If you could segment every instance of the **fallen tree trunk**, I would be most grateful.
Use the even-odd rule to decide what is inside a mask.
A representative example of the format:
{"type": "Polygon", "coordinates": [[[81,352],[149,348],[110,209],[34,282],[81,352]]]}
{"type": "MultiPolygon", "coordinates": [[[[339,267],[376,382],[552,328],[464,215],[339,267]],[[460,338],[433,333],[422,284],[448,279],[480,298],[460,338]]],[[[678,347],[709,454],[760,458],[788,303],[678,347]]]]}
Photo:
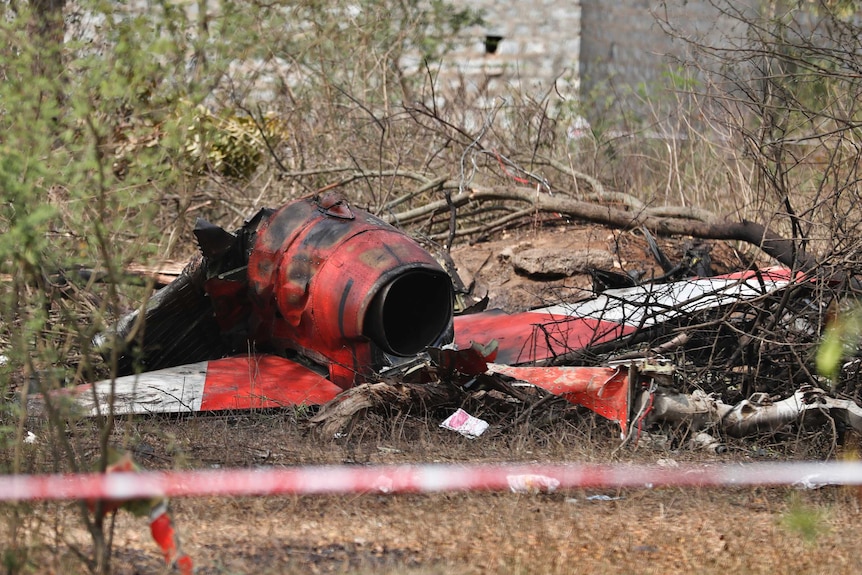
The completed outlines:
{"type": "MultiPolygon", "coordinates": [[[[563,214],[586,221],[624,229],[631,229],[645,226],[654,233],[661,235],[686,235],[704,239],[742,241],[757,247],[783,265],[805,272],[813,271],[819,264],[815,258],[798,247],[793,240],[782,237],[761,224],[745,220],[737,222],[717,220],[701,210],[675,208],[669,211],[665,208],[645,208],[634,211],[579,200],[563,196],[537,192],[535,188],[517,187],[474,187],[468,192],[451,195],[451,205],[445,200],[439,200],[411,210],[382,216],[388,222],[404,225],[471,203],[500,200],[528,203],[536,211],[563,214]]],[[[449,187],[454,184],[448,182],[442,187],[449,187]]]]}

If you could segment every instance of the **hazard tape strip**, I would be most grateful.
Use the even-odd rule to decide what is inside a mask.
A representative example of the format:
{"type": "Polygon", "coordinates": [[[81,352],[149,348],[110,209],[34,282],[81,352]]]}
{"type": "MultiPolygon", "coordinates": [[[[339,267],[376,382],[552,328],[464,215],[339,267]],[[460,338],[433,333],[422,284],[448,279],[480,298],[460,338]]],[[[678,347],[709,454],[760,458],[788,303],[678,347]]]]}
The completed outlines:
{"type": "Polygon", "coordinates": [[[862,485],[862,462],[786,462],[665,467],[638,465],[593,465],[571,464],[536,465],[502,464],[371,466],[317,466],[290,468],[275,468],[61,475],[20,475],[0,477],[0,501],[92,499],[127,500],[153,497],[304,495],[364,493],[425,493],[455,491],[499,491],[512,489],[516,485],[561,489],[582,488],[648,488],[678,486],[700,486],[704,487],[800,485],[806,487],[826,485],[862,485]]]}

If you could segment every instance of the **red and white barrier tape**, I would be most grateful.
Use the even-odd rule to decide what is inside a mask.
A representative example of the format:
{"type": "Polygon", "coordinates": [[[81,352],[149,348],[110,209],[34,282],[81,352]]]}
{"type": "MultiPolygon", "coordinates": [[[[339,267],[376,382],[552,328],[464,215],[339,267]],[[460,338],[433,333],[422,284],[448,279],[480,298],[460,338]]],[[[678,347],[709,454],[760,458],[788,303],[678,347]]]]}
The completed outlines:
{"type": "Polygon", "coordinates": [[[705,466],[685,465],[674,467],[634,465],[534,464],[498,464],[373,466],[320,466],[281,468],[151,472],[121,472],[104,474],[50,475],[20,475],[0,477],[0,501],[92,499],[126,500],[162,496],[238,496],[291,494],[304,495],[362,493],[425,493],[451,491],[495,491],[515,489],[517,485],[538,488],[594,488],[690,486],[720,487],[762,485],[862,485],[862,462],[786,462],[780,463],[727,464],[705,466]]]}

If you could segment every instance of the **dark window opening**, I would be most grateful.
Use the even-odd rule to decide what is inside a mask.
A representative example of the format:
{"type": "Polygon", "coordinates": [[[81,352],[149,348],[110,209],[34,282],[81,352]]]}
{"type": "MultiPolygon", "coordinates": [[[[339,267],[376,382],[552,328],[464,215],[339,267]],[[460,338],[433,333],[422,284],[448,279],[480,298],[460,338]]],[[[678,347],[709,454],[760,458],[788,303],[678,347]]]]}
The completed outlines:
{"type": "Polygon", "coordinates": [[[485,40],[485,54],[495,54],[498,48],[499,44],[503,39],[503,36],[491,35],[486,35],[485,40]]]}

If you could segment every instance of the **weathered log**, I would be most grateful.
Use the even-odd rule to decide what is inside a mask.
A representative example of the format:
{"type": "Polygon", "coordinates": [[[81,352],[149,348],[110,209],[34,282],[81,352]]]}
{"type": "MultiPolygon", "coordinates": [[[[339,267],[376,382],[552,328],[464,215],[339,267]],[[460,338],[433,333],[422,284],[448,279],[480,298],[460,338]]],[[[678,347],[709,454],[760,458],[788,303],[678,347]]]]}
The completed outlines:
{"type": "MultiPolygon", "coordinates": [[[[646,208],[634,211],[578,200],[558,194],[537,193],[536,189],[521,187],[474,187],[468,192],[451,195],[451,204],[457,208],[472,202],[503,200],[529,203],[536,211],[565,214],[582,220],[623,229],[632,229],[645,226],[654,233],[665,236],[674,235],[685,235],[704,239],[742,241],[757,247],[783,265],[806,272],[815,270],[819,262],[811,255],[805,252],[792,240],[783,237],[761,224],[747,220],[737,221],[726,221],[710,218],[701,211],[687,212],[675,209],[671,218],[665,208],[646,208]]],[[[449,210],[451,206],[444,199],[417,208],[385,216],[385,220],[403,225],[419,220],[432,214],[449,210]]]]}

